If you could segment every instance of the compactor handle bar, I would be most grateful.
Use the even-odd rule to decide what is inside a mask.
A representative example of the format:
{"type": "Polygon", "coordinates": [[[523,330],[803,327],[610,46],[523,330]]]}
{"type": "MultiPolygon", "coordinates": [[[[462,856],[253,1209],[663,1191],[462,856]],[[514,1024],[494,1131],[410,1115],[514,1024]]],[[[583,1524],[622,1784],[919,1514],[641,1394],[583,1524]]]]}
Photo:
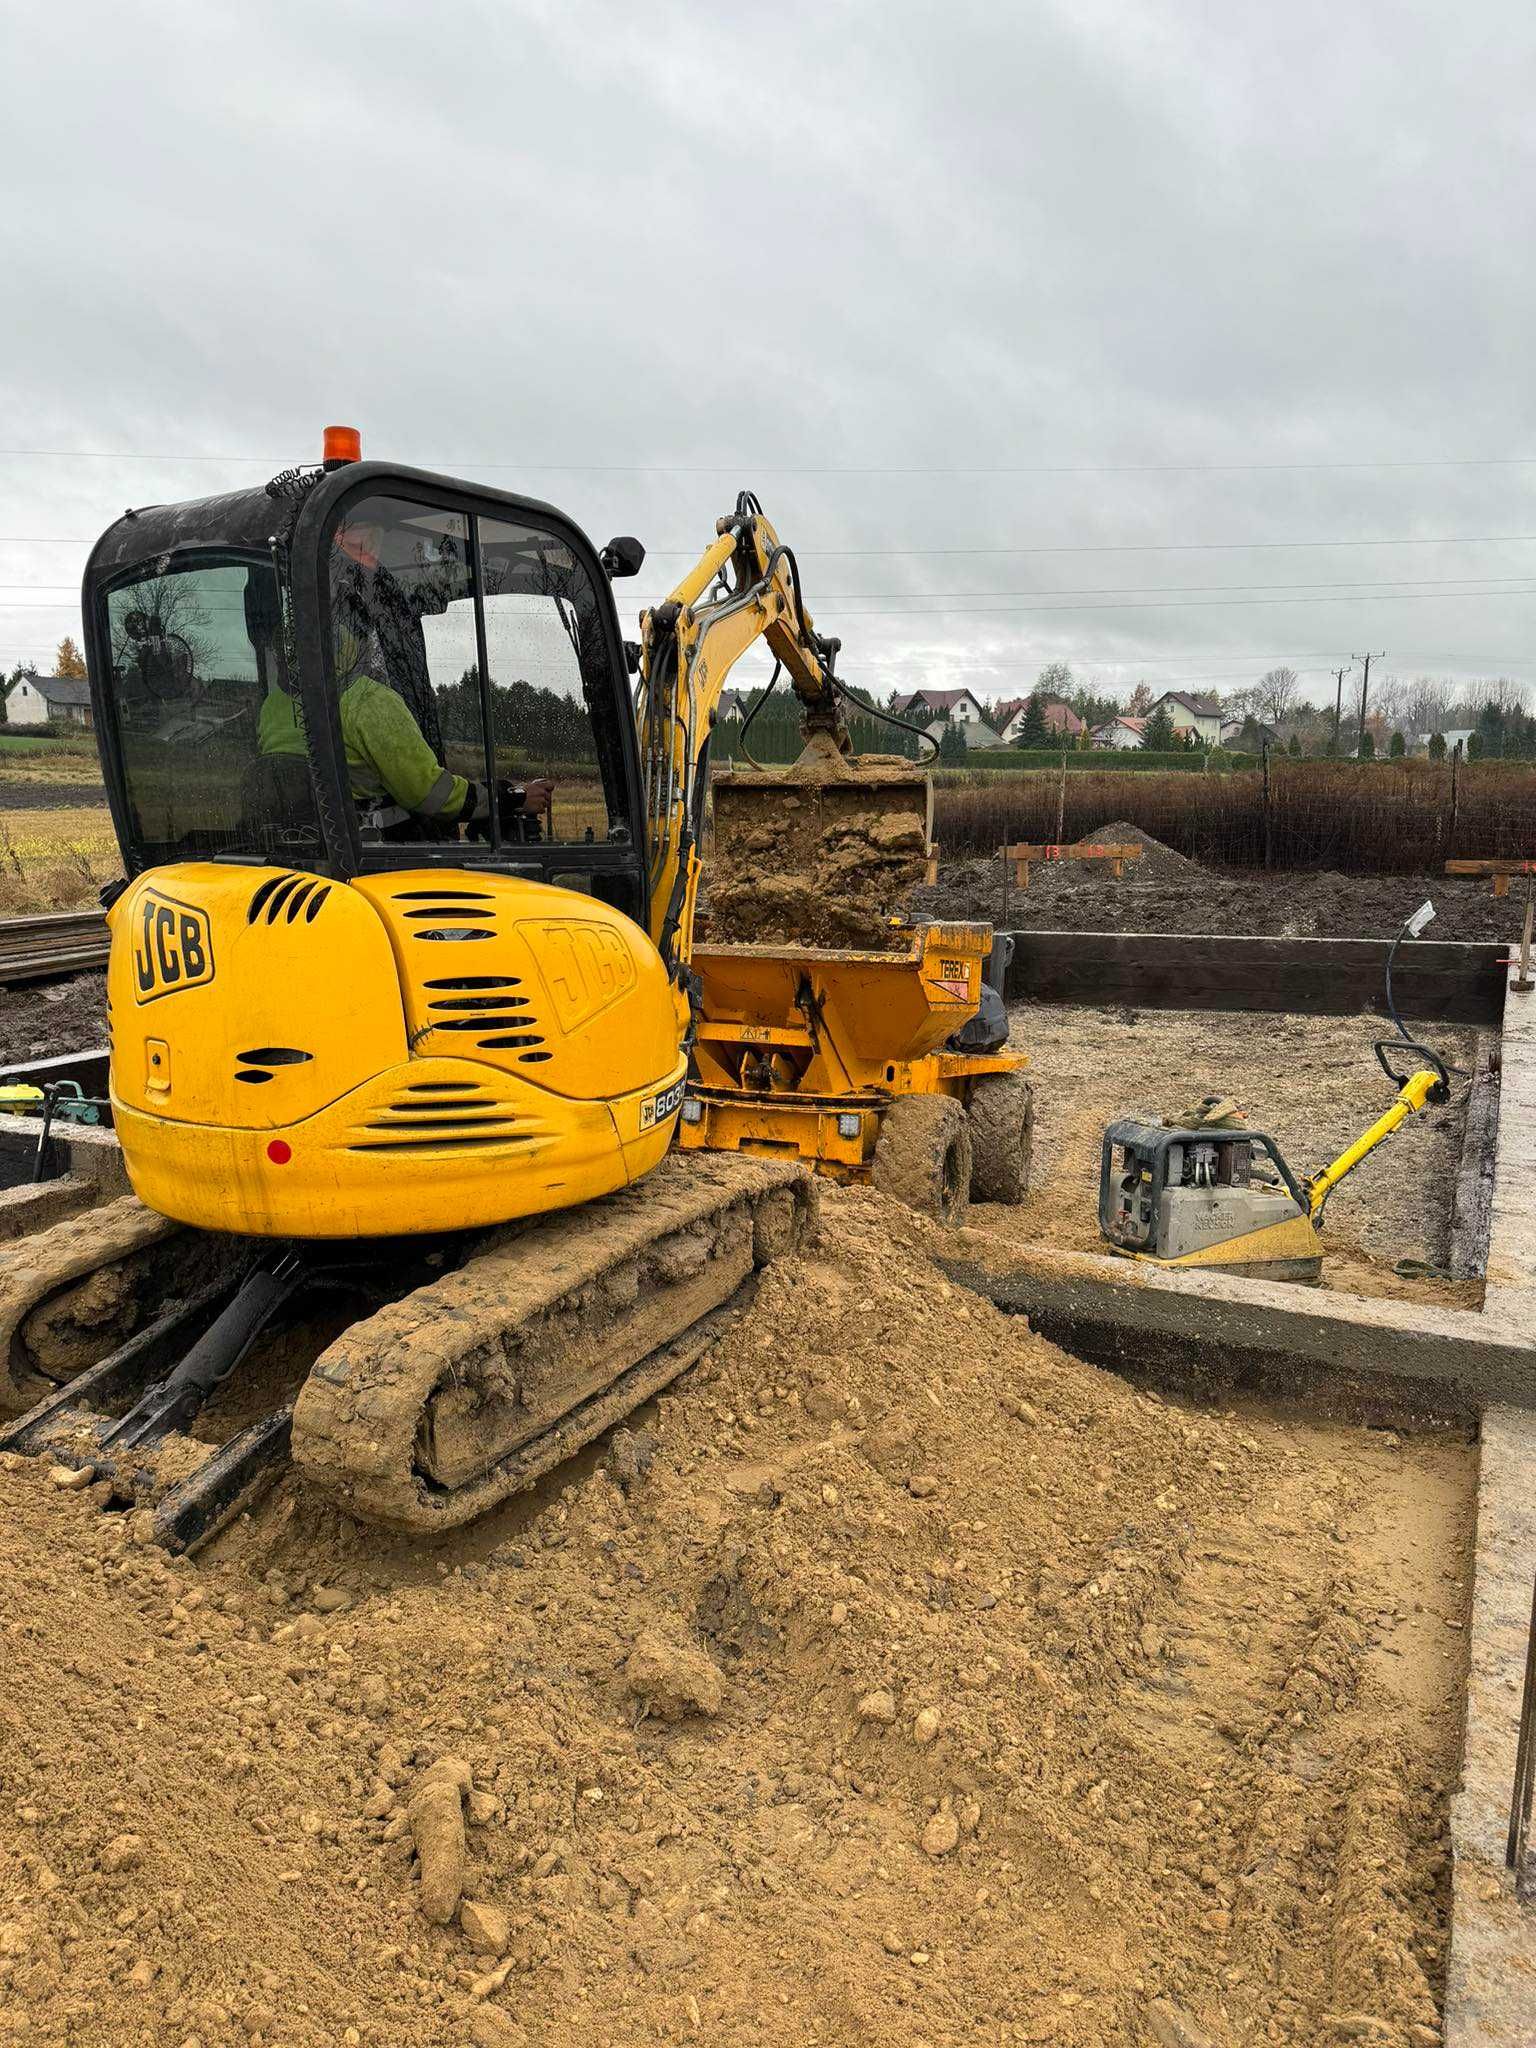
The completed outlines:
{"type": "Polygon", "coordinates": [[[1447,1101],[1450,1090],[1449,1073],[1442,1059],[1432,1049],[1403,1035],[1375,1042],[1374,1048],[1377,1059],[1388,1079],[1400,1090],[1406,1087],[1415,1074],[1396,1070],[1388,1056],[1391,1051],[1407,1052],[1417,1056],[1424,1065],[1434,1070],[1435,1078],[1424,1100],[1437,1104],[1447,1101]]]}

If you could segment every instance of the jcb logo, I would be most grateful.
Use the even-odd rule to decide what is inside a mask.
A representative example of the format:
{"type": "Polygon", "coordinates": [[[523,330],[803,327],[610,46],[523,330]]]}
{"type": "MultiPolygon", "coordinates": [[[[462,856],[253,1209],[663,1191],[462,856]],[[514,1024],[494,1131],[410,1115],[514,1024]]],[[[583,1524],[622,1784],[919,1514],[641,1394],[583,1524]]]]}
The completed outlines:
{"type": "Polygon", "coordinates": [[[209,920],[204,911],[146,889],[137,910],[133,944],[136,999],[142,1004],[211,981],[214,971],[209,920]]]}

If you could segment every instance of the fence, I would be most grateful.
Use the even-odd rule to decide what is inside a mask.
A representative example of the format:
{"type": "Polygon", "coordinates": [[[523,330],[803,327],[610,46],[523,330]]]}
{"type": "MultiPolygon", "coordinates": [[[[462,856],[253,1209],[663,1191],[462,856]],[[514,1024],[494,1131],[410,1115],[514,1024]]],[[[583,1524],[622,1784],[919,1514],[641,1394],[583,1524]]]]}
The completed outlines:
{"type": "Polygon", "coordinates": [[[1111,769],[1062,774],[985,775],[943,784],[936,792],[936,835],[947,855],[990,855],[1005,843],[1026,840],[1077,840],[1111,820],[1131,823],[1173,849],[1208,864],[1375,873],[1433,872],[1449,857],[1536,857],[1536,766],[1515,763],[1317,762],[1272,755],[1266,768],[1218,775],[1159,774],[1111,769]]]}

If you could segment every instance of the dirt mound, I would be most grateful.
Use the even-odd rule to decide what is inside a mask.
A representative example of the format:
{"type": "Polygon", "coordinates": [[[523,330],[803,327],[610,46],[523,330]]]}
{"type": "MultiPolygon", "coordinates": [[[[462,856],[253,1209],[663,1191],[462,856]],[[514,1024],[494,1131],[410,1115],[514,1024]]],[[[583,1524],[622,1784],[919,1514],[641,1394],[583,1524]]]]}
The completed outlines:
{"type": "Polygon", "coordinates": [[[35,986],[0,990],[0,1067],[20,1061],[106,1047],[105,975],[91,974],[35,986]]]}
{"type": "Polygon", "coordinates": [[[1313,1430],[1306,1449],[1280,1424],[1191,1415],[1074,1361],[940,1277],[916,1219],[871,1193],[830,1191],[820,1248],[776,1268],[708,1363],[569,1484],[432,1552],[368,1536],[285,1484],[204,1563],[172,1565],[30,1462],[0,1469],[0,2038],[274,2048],[627,2044],[1043,2043],[1089,2048],[1171,2039],[1319,2044],[1347,2014],[1361,2037],[1404,2048],[1435,2023],[1444,1901],[1443,1799],[1455,1738],[1450,1671],[1430,1671],[1425,1724],[1387,1687],[1371,1644],[1418,1597],[1444,1603],[1434,1542],[1419,1580],[1389,1584],[1353,1541],[1400,1491],[1423,1492],[1408,1449],[1313,1430]],[[428,1898],[414,1864],[415,1842],[431,1841],[428,1898]]]}
{"type": "Polygon", "coordinates": [[[1198,864],[1168,847],[1128,821],[1120,820],[1101,825],[1075,843],[1083,847],[1115,844],[1139,846],[1143,851],[1127,872],[1138,881],[1175,880],[1181,876],[1199,873],[1198,864]]]}

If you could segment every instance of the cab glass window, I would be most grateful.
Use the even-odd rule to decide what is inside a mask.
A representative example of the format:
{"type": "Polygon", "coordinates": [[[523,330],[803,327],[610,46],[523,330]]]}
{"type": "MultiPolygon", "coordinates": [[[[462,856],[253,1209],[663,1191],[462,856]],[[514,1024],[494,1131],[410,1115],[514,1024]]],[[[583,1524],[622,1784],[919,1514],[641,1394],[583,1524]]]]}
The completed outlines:
{"type": "Polygon", "coordinates": [[[327,563],[331,621],[330,666],[351,793],[359,811],[364,841],[455,840],[474,831],[477,809],[484,834],[488,764],[478,671],[472,550],[467,515],[394,496],[376,495],[346,505],[332,534],[327,563]]]}
{"type": "Polygon", "coordinates": [[[117,730],[132,836],[146,864],[230,852],[299,861],[320,851],[320,836],[291,674],[285,656],[277,581],[270,561],[211,556],[162,572],[158,569],[118,581],[105,595],[105,637],[110,668],[104,687],[107,717],[117,730]]]}
{"type": "Polygon", "coordinates": [[[601,597],[584,565],[566,539],[534,525],[484,518],[478,521],[493,748],[497,777],[542,796],[540,835],[558,844],[613,843],[626,838],[623,762],[601,597]]]}

